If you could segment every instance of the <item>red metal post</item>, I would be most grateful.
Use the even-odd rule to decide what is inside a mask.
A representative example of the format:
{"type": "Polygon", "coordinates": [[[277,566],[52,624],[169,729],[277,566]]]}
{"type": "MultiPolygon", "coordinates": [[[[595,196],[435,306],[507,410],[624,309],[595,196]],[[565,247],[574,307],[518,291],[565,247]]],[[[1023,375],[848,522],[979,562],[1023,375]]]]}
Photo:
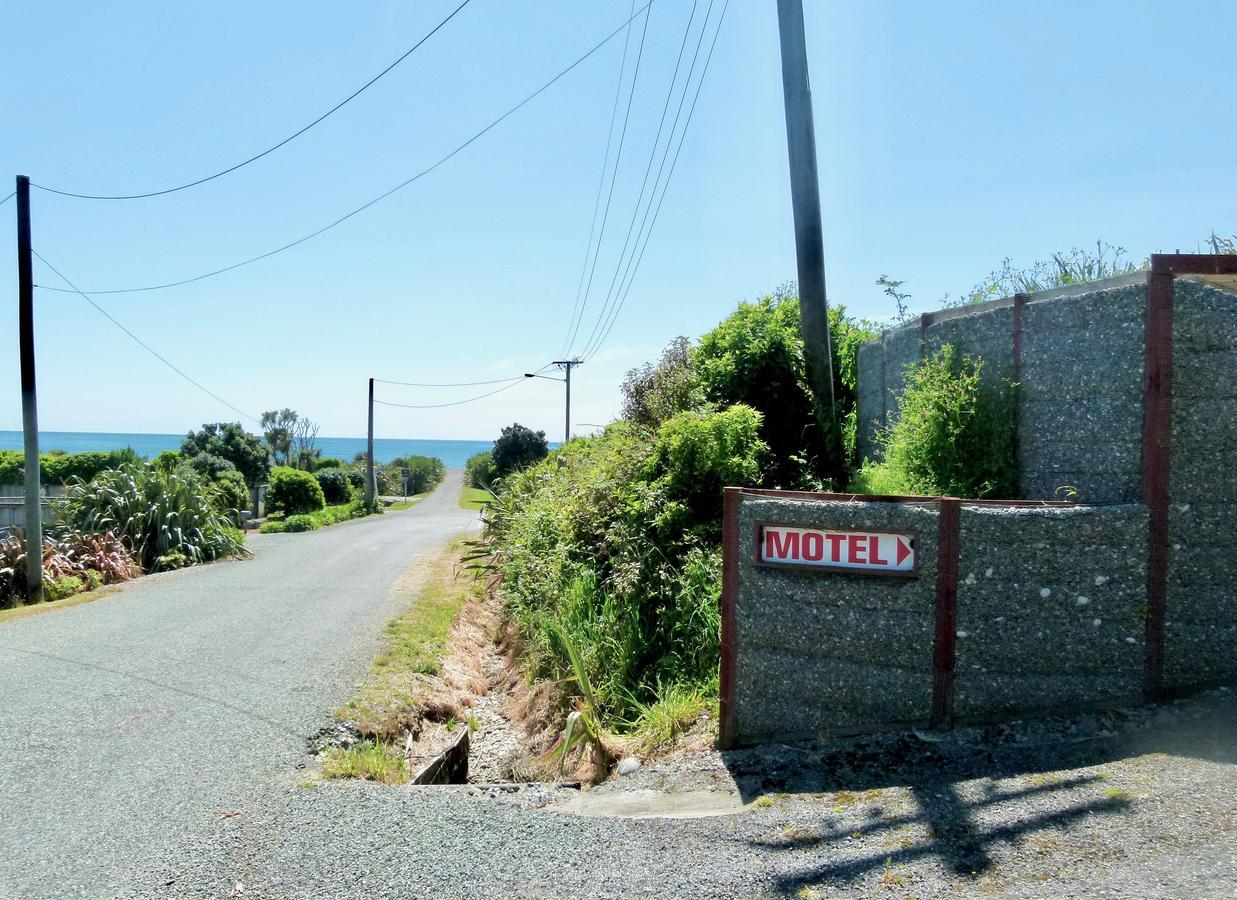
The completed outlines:
{"type": "Polygon", "coordinates": [[[1147,611],[1145,626],[1145,653],[1144,693],[1150,700],[1161,696],[1163,675],[1169,541],[1168,529],[1172,382],[1173,273],[1159,269],[1160,258],[1155,257],[1147,280],[1145,334],[1144,415],[1142,458],[1142,478],[1143,498],[1149,512],[1146,583],[1147,611]]]}
{"type": "Polygon", "coordinates": [[[732,747],[735,741],[734,698],[736,679],[736,611],[739,589],[739,514],[742,501],[742,489],[729,487],[724,489],[723,504],[723,572],[721,602],[722,629],[721,642],[719,719],[719,744],[723,749],[732,747]]]}
{"type": "Polygon", "coordinates": [[[960,499],[944,497],[940,499],[938,526],[938,562],[935,617],[933,693],[929,725],[934,728],[947,726],[952,720],[954,676],[956,652],[956,615],[960,544],[960,499]]]}
{"type": "Polygon", "coordinates": [[[1022,355],[1022,336],[1023,330],[1022,325],[1023,309],[1028,296],[1024,293],[1015,293],[1013,300],[1013,356],[1014,376],[1015,382],[1019,379],[1021,371],[1022,355]]]}

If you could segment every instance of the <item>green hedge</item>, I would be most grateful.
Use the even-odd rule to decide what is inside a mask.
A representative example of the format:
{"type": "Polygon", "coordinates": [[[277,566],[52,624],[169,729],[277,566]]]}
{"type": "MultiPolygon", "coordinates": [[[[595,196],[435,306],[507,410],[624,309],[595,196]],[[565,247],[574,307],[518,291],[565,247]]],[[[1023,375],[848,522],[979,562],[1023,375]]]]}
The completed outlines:
{"type": "MultiPolygon", "coordinates": [[[[118,468],[139,461],[138,455],[130,448],[103,452],[63,453],[54,451],[40,455],[40,476],[43,484],[66,484],[75,478],[88,482],[102,471],[118,468]]],[[[18,485],[25,481],[24,452],[18,450],[0,450],[0,484],[18,485]]]]}

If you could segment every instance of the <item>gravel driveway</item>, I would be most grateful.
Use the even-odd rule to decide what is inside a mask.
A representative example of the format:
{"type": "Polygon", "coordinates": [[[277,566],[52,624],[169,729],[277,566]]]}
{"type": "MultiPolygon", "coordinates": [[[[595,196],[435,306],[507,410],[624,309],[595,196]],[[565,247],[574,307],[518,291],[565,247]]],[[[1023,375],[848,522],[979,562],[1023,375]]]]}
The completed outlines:
{"type": "MultiPolygon", "coordinates": [[[[476,514],[457,509],[458,475],[412,510],[308,534],[263,536],[252,541],[257,558],[142,580],[119,596],[1,627],[0,782],[0,897],[667,897],[986,896],[1237,897],[1237,701],[1228,690],[1076,732],[1029,729],[1030,738],[975,739],[951,757],[908,737],[882,742],[865,769],[844,753],[770,749],[771,756],[704,754],[691,786],[740,791],[752,805],[735,815],[695,819],[607,819],[538,811],[455,788],[400,788],[305,780],[315,763],[305,744],[365,670],[383,625],[400,602],[389,590],[413,558],[473,524],[476,514]],[[805,757],[798,775],[778,770],[787,753],[805,757]]],[[[630,784],[673,784],[678,775],[646,767],[630,784]]]]}

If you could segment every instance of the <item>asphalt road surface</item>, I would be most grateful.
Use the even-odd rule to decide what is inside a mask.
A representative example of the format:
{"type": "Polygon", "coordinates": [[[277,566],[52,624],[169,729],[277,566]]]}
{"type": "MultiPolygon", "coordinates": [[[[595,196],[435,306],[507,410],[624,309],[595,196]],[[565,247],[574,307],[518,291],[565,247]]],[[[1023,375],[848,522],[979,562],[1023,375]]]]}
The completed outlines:
{"type": "Polygon", "coordinates": [[[146,578],[98,601],[0,626],[0,897],[123,896],[151,888],[176,856],[184,853],[273,788],[303,776],[307,736],[329,722],[329,715],[368,667],[383,627],[396,611],[391,587],[417,556],[476,524],[477,513],[457,507],[460,473],[452,472],[442,487],[413,508],[304,534],[255,535],[249,541],[255,556],[146,578]]]}
{"type": "Polygon", "coordinates": [[[391,588],[416,557],[476,523],[476,514],[457,509],[458,473],[414,509],[305,534],[257,536],[251,543],[257,557],[143,579],[115,596],[0,627],[0,898],[665,897],[1233,897],[1237,862],[1237,702],[1237,690],[1162,712],[1164,722],[1127,744],[1052,742],[1017,765],[948,778],[930,771],[866,783],[829,770],[825,791],[796,789],[771,761],[763,801],[736,815],[688,820],[590,818],[522,808],[456,788],[395,788],[363,783],[306,781],[316,764],[306,745],[367,669],[382,630],[401,602],[391,588]]]}

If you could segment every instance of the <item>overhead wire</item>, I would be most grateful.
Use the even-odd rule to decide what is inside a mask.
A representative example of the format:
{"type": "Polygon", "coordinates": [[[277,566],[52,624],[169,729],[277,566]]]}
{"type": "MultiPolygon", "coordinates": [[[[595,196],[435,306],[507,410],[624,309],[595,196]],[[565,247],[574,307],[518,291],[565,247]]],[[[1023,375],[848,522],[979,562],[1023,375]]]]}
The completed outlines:
{"type": "MultiPolygon", "coordinates": [[[[698,7],[698,0],[693,0],[692,8],[683,35],[658,125],[627,232],[615,266],[615,271],[607,290],[598,319],[598,324],[602,321],[614,302],[615,284],[631,243],[632,233],[644,199],[644,195],[660,143],[670,103],[673,98],[684,54],[698,7]]],[[[714,3],[710,0],[690,66],[683,85],[683,90],[654,184],[649,201],[650,208],[677,128],[682,109],[699,56],[700,50],[714,3]]],[[[596,323],[585,346],[597,335],[596,323]]]]}
{"type": "Polygon", "coordinates": [[[2,200],[0,200],[0,206],[1,206],[16,195],[16,191],[13,191],[2,200]]]}
{"type": "Polygon", "coordinates": [[[306,125],[277,143],[246,159],[213,174],[182,184],[158,190],[132,194],[92,194],[75,192],[32,183],[32,186],[46,192],[74,198],[92,200],[135,200],[165,195],[201,185],[234,172],[276,151],[310,130],[353,100],[403,62],[462,11],[473,0],[463,0],[451,13],[394,61],[354,92],[306,125]]]}
{"type": "Polygon", "coordinates": [[[212,398],[245,418],[260,424],[260,419],[235,406],[194,379],[145,342],[79,288],[66,276],[36,250],[30,250],[37,258],[70,287],[72,291],[80,296],[134,341],[188,382],[212,398]]]}
{"type": "MultiPolygon", "coordinates": [[[[565,357],[570,349],[568,343],[579,307],[585,278],[592,249],[600,203],[605,184],[617,113],[626,67],[632,19],[628,20],[624,45],[607,134],[607,140],[594,205],[589,235],[578,281],[576,294],[568,324],[567,334],[560,355],[565,357]]],[[[634,12],[635,0],[631,0],[631,11],[634,12]]]]}
{"type": "Polygon", "coordinates": [[[460,400],[435,404],[403,404],[380,400],[375,398],[374,403],[385,406],[409,409],[430,409],[456,406],[478,401],[510,389],[529,379],[521,378],[495,390],[476,396],[460,400]]]}
{"type": "MultiPolygon", "coordinates": [[[[149,292],[182,286],[217,276],[268,258],[306,242],[334,228],[432,172],[455,156],[552,86],[594,54],[623,30],[628,22],[624,22],[577,59],[540,87],[457,147],[430,166],[360,206],[319,229],[304,236],[265,253],[192,277],[166,283],[119,289],[93,289],[88,292],[94,295],[149,292]]],[[[649,0],[636,13],[632,19],[651,7],[655,0],[649,0]]],[[[48,290],[71,293],[65,288],[47,287],[48,290]]]]}
{"type": "MultiPolygon", "coordinates": [[[[528,375],[522,374],[507,378],[481,381],[450,383],[416,383],[374,378],[375,383],[422,388],[483,386],[495,384],[502,384],[524,379],[528,375]]],[[[536,370],[533,374],[538,374],[550,368],[552,364],[547,364],[536,370]]]]}
{"type": "Polygon", "coordinates": [[[612,201],[628,125],[648,28],[652,8],[648,8],[644,22],[625,113],[607,198],[598,235],[598,241],[580,309],[580,315],[568,339],[568,346],[573,345],[587,309],[589,298],[612,201]]]}
{"type": "Polygon", "coordinates": [[[585,356],[586,360],[596,356],[608,338],[629,295],[641,262],[650,240],[683,146],[720,33],[730,0],[725,0],[712,39],[682,132],[668,173],[638,256],[633,256],[634,268],[629,261],[630,278],[625,271],[626,289],[620,284],[621,297],[609,319],[604,331],[585,356]]]}

